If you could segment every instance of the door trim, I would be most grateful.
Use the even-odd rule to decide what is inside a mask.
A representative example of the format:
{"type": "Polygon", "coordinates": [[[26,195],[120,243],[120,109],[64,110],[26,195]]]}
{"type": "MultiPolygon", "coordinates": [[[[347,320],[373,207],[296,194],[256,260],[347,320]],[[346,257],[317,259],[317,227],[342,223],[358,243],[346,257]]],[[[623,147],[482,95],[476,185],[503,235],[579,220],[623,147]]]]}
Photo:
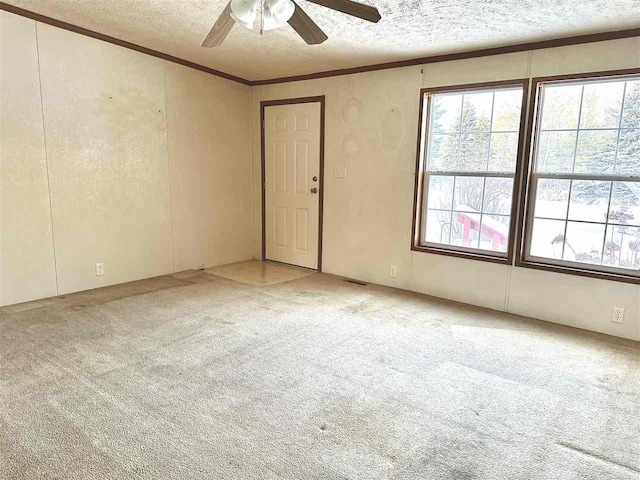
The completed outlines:
{"type": "Polygon", "coordinates": [[[266,260],[266,192],[265,183],[266,179],[265,170],[265,108],[269,106],[289,105],[320,102],[320,139],[319,182],[318,241],[318,252],[317,271],[322,272],[323,207],[324,195],[324,163],[325,141],[325,95],[319,96],[260,101],[260,121],[261,143],[261,197],[262,205],[261,209],[262,213],[262,261],[266,260]]]}

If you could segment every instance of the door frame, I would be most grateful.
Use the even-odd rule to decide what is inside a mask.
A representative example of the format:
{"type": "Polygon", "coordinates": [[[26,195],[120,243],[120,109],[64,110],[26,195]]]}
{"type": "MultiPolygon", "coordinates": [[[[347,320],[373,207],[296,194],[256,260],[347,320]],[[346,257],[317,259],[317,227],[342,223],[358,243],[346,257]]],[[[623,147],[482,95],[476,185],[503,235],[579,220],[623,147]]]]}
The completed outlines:
{"type": "Polygon", "coordinates": [[[265,142],[266,138],[265,131],[265,108],[271,106],[289,105],[320,102],[320,135],[319,184],[318,182],[319,194],[318,229],[318,254],[317,271],[322,272],[322,255],[323,221],[324,179],[325,126],[325,95],[318,96],[294,98],[260,101],[260,108],[261,155],[261,179],[262,219],[262,261],[266,260],[266,171],[265,142]]]}

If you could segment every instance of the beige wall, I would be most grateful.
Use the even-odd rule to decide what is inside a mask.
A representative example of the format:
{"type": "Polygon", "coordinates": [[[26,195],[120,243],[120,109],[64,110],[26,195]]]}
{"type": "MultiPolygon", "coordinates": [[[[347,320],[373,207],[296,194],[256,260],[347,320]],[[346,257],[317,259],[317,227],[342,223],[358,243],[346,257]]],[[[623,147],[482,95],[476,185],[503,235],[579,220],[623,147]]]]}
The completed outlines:
{"type": "Polygon", "coordinates": [[[205,265],[218,265],[252,257],[252,223],[250,127],[249,113],[250,95],[248,87],[171,63],[166,63],[168,149],[171,181],[171,208],[173,220],[175,271],[181,271],[205,265]]]}
{"type": "MultiPolygon", "coordinates": [[[[324,238],[323,266],[326,272],[411,290],[440,297],[633,339],[640,339],[640,286],[526,269],[410,251],[410,245],[420,88],[547,75],[640,67],[640,37],[628,39],[441,63],[307,81],[256,87],[252,89],[252,123],[254,132],[259,132],[259,103],[263,100],[325,95],[327,104],[326,123],[324,238]],[[626,308],[625,322],[621,325],[610,322],[613,306],[626,308]],[[347,179],[334,179],[332,174],[334,166],[347,166],[347,179]],[[398,278],[389,278],[389,265],[398,266],[398,278]]],[[[253,134],[254,189],[254,256],[259,259],[261,251],[260,136],[253,134]]]]}
{"type": "Polygon", "coordinates": [[[0,11],[1,130],[0,135],[0,247],[0,305],[4,305],[170,273],[183,270],[241,260],[252,257],[251,157],[249,111],[250,91],[248,87],[100,41],[0,11]],[[95,263],[105,263],[105,276],[95,276],[95,263]]]}
{"type": "Polygon", "coordinates": [[[0,222],[0,306],[188,269],[261,257],[261,224],[259,106],[260,100],[318,95],[327,96],[324,241],[324,271],[633,339],[640,339],[640,286],[604,281],[434,255],[410,251],[410,241],[419,93],[421,87],[634,67],[640,66],[640,38],[612,41],[260,87],[248,87],[0,11],[0,222]],[[614,305],[627,309],[624,325],[609,322],[614,305]],[[332,178],[335,166],[347,167],[347,179],[332,178]],[[106,275],[95,277],[94,264],[103,261],[106,275]],[[398,278],[389,278],[389,265],[398,266],[398,278]]]}
{"type": "Polygon", "coordinates": [[[13,303],[57,295],[47,168],[45,152],[38,67],[38,58],[34,22],[24,18],[0,13],[0,304],[13,303]]]}

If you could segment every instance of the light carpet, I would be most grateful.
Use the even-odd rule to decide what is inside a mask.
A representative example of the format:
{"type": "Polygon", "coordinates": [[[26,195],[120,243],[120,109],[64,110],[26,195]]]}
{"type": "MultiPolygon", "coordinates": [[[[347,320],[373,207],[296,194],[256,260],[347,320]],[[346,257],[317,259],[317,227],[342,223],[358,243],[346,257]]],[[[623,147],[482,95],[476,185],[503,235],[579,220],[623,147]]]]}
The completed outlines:
{"type": "Polygon", "coordinates": [[[373,285],[359,286],[327,274],[316,274],[278,285],[249,286],[203,272],[188,272],[0,309],[0,479],[442,479],[567,480],[640,479],[640,349],[637,343],[373,285]]]}

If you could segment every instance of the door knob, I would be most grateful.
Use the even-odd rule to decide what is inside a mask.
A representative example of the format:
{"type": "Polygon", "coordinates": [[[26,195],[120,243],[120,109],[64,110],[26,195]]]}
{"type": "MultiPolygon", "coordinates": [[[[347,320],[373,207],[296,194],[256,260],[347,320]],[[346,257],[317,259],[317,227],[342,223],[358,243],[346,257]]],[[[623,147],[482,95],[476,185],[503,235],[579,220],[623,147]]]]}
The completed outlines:
{"type": "Polygon", "coordinates": [[[316,194],[318,191],[318,189],[316,188],[312,188],[310,191],[311,193],[316,194]]]}

